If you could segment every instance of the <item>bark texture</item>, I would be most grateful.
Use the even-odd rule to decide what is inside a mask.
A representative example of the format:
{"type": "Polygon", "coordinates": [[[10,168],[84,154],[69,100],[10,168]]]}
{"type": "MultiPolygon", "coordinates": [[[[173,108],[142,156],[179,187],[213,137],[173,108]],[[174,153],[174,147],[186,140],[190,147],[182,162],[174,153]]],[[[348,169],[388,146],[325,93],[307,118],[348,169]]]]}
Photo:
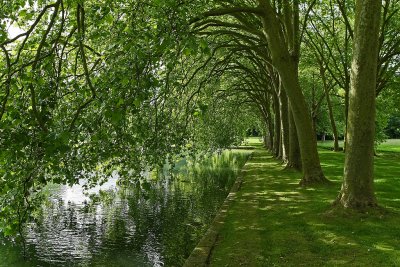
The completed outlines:
{"type": "Polygon", "coordinates": [[[265,11],[265,15],[263,18],[263,23],[274,67],[278,70],[283,86],[285,89],[292,108],[294,119],[296,126],[298,137],[301,155],[303,171],[303,177],[300,184],[304,186],[314,184],[328,182],[323,173],[320,164],[315,135],[312,128],[311,117],[310,117],[304,96],[301,90],[298,78],[297,58],[292,57],[289,52],[287,44],[281,33],[281,25],[269,1],[260,1],[261,6],[265,11]]]}
{"type": "Polygon", "coordinates": [[[279,99],[276,93],[274,93],[273,95],[273,99],[274,119],[274,141],[273,146],[274,156],[279,159],[281,140],[281,123],[279,105],[279,99]]]}
{"type": "Polygon", "coordinates": [[[351,85],[349,95],[349,105],[347,139],[346,153],[343,184],[336,203],[346,208],[361,209],[377,206],[373,185],[374,136],[375,132],[375,92],[378,50],[378,41],[381,1],[377,0],[358,0],[356,3],[356,12],[354,38],[352,66],[351,69],[351,85]]]}
{"type": "Polygon", "coordinates": [[[289,128],[288,107],[288,102],[286,93],[283,88],[282,84],[281,83],[279,93],[280,107],[281,129],[282,135],[281,133],[282,151],[282,160],[285,162],[289,161],[288,160],[289,148],[289,128]]]}
{"type": "Polygon", "coordinates": [[[298,141],[297,132],[290,106],[290,104],[288,105],[289,115],[289,150],[288,161],[286,167],[287,168],[291,168],[300,171],[302,170],[301,159],[300,149],[298,141]]]}
{"type": "Polygon", "coordinates": [[[268,115],[267,118],[268,130],[269,136],[268,134],[269,141],[270,147],[269,145],[269,149],[272,153],[273,149],[273,124],[272,120],[271,115],[268,115]]]}

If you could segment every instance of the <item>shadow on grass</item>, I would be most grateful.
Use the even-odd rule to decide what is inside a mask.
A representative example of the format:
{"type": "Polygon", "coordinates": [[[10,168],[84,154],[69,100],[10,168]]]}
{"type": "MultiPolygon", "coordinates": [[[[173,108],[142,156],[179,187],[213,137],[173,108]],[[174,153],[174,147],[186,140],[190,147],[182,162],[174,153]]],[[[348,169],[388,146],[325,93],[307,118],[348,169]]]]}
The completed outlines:
{"type": "Polygon", "coordinates": [[[312,188],[303,188],[298,185],[301,176],[298,172],[285,170],[265,151],[258,149],[243,171],[244,179],[241,189],[228,212],[228,216],[212,255],[211,266],[400,266],[400,260],[400,173],[400,166],[394,157],[383,156],[376,161],[377,178],[376,183],[377,196],[381,206],[390,211],[383,215],[355,214],[347,214],[329,213],[340,188],[343,170],[344,154],[324,150],[320,151],[322,166],[327,177],[334,182],[331,186],[312,188]]]}

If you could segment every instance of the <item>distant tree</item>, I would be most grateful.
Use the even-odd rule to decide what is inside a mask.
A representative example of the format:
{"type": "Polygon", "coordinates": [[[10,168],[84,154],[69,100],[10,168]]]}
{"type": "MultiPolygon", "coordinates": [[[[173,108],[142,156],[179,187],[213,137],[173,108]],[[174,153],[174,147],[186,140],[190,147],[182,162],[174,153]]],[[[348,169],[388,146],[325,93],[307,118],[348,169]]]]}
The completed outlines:
{"type": "Polygon", "coordinates": [[[387,126],[385,129],[385,131],[386,135],[390,138],[400,138],[400,114],[396,114],[398,115],[392,115],[389,119],[387,126]]]}

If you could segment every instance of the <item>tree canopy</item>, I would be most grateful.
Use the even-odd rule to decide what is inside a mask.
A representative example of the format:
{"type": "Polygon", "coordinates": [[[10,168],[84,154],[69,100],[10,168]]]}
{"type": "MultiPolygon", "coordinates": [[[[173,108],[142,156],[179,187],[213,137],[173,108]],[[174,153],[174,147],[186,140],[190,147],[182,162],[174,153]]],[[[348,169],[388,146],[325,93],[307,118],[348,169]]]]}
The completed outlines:
{"type": "MultiPolygon", "coordinates": [[[[120,176],[120,183],[128,185],[140,182],[140,174],[144,169],[161,165],[184,152],[210,151],[239,144],[248,129],[257,128],[263,135],[265,146],[288,166],[303,170],[301,185],[310,185],[328,182],[321,169],[316,144],[317,136],[331,136],[337,140],[346,135],[349,110],[351,66],[355,36],[355,1],[331,0],[318,1],[314,0],[237,0],[233,1],[149,0],[5,0],[0,3],[0,228],[5,235],[15,235],[40,201],[40,190],[49,183],[76,185],[82,177],[94,185],[105,181],[111,172],[117,170],[120,176]]],[[[400,0],[384,0],[381,7],[375,92],[378,104],[376,126],[379,138],[385,133],[399,134],[392,126],[398,119],[400,48],[399,24],[400,20],[400,0]],[[379,110],[380,105],[391,110],[379,110]]]]}

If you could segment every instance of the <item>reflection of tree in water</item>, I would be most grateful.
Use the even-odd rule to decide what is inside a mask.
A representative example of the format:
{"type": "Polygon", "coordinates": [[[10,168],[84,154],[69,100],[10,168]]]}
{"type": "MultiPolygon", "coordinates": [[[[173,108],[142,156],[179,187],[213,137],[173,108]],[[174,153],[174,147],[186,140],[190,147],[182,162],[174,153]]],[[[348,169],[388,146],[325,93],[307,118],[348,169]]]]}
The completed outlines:
{"type": "Polygon", "coordinates": [[[65,266],[65,264],[98,266],[172,266],[183,264],[212,220],[234,181],[236,166],[227,164],[228,160],[237,165],[243,164],[245,157],[238,160],[224,154],[217,160],[213,157],[199,164],[197,163],[181,169],[172,176],[168,175],[157,179],[147,181],[147,186],[134,186],[116,190],[100,191],[93,202],[84,202],[80,203],[66,202],[59,196],[52,199],[42,210],[37,223],[30,224],[28,235],[29,252],[31,256],[37,258],[43,262],[58,266],[65,266]]]}
{"type": "Polygon", "coordinates": [[[88,226],[94,223],[90,215],[84,213],[74,204],[70,204],[66,206],[61,202],[54,202],[53,205],[43,209],[43,214],[39,224],[31,224],[28,233],[27,242],[34,251],[36,257],[50,263],[54,264],[84,262],[91,258],[91,249],[90,238],[92,234],[88,226]]]}

